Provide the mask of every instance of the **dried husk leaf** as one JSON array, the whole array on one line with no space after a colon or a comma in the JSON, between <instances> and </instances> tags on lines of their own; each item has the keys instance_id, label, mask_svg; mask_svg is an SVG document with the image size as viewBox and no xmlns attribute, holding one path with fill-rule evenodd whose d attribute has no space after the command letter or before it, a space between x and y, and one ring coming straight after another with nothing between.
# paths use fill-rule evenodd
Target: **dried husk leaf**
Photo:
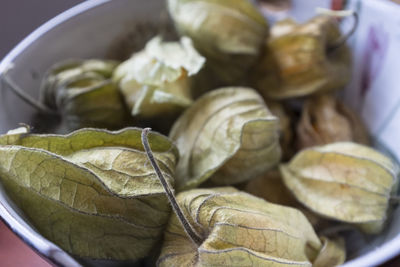
<instances>
[{"instance_id":1,"label":"dried husk leaf","mask_svg":"<svg viewBox=\"0 0 400 267\"><path fill-rule=\"evenodd\" d=\"M187 236L175 215L171 216L165 235L162 251L158 262L158 266L312 266L312 262L319 252L322 245L308 221L301 212L295 209L273 204L231 188L217 188L213 189L196 189L180 193L177 197L178 202L183 209L187 218L197 231L202 234L204 240L200 246L195 245Z\"/></svg>"},{"instance_id":2,"label":"dried husk leaf","mask_svg":"<svg viewBox=\"0 0 400 267\"><path fill-rule=\"evenodd\" d=\"M278 38L285 35L290 34L296 31L300 25L297 22L290 18L287 18L277 22L270 28L270 32L271 38Z\"/></svg>"},{"instance_id":3,"label":"dried husk leaf","mask_svg":"<svg viewBox=\"0 0 400 267\"><path fill-rule=\"evenodd\" d=\"M239 87L230 87L215 90L204 95L182 114L174 124L169 136L176 144L180 152L181 158L177 167L176 176L177 190L192 188L209 179L216 184L232 184L242 182L257 176L276 165L280 159L281 153L279 143L279 123L277 118L270 113L260 95L252 89Z\"/></svg>"},{"instance_id":4,"label":"dried husk leaf","mask_svg":"<svg viewBox=\"0 0 400 267\"><path fill-rule=\"evenodd\" d=\"M110 80L112 73L118 62L106 60L89 59L91 60L71 60L56 64L49 70L43 81L41 89L41 101L46 105L55 111L55 114L60 114L67 132L84 127L94 127L112 129L117 129L121 128L127 123L129 116L120 93L117 85Z\"/></svg>"},{"instance_id":5,"label":"dried husk leaf","mask_svg":"<svg viewBox=\"0 0 400 267\"><path fill-rule=\"evenodd\" d=\"M301 203L315 212L326 217L340 221L357 225L364 233L375 234L381 231L386 219L390 196L397 187L398 165L389 158L369 147L349 142L340 142L332 144L307 149L300 152L287 164L281 165L281 171L285 184Z\"/></svg>"},{"instance_id":6,"label":"dried husk leaf","mask_svg":"<svg viewBox=\"0 0 400 267\"><path fill-rule=\"evenodd\" d=\"M170 213L170 209L162 187L154 171L147 161L140 139L141 129L127 128L116 132L92 129L83 129L67 135L40 135L30 134L19 131L12 135L0 135L0 178L9 196L24 213L40 234L73 255L86 258L96 259L135 260L147 256L154 245L158 243ZM164 136L151 132L149 139L158 162L164 175L172 186L175 165L178 159L178 152L171 142Z\"/></svg>"},{"instance_id":7,"label":"dried husk leaf","mask_svg":"<svg viewBox=\"0 0 400 267\"><path fill-rule=\"evenodd\" d=\"M271 36L264 45L264 54L262 58L255 68L252 79L254 85L261 93L265 98L280 99L299 97L309 95L318 92L328 91L344 87L350 79L351 75L351 70L350 53L348 47L344 45L334 50L329 49L341 36L337 22L329 16L318 16L302 25L296 25L292 20L285 20L274 25L271 30Z\"/></svg>"},{"instance_id":8,"label":"dried husk leaf","mask_svg":"<svg viewBox=\"0 0 400 267\"><path fill-rule=\"evenodd\" d=\"M280 174L279 169L275 168L256 178L249 180L243 190L246 192L258 197L262 198L270 202L286 206L294 206L298 204L298 202L294 196L289 191L284 184Z\"/></svg>"},{"instance_id":9,"label":"dried husk leaf","mask_svg":"<svg viewBox=\"0 0 400 267\"><path fill-rule=\"evenodd\" d=\"M113 79L118 82L127 104L131 111L132 116L143 118L152 118L176 115L192 103L191 90L191 80L188 78L198 73L205 63L205 59L193 48L191 40L187 37L183 37L180 42L162 42L161 37L155 37L147 43L145 49L135 54L129 59L121 64L114 72Z\"/></svg>"},{"instance_id":10,"label":"dried husk leaf","mask_svg":"<svg viewBox=\"0 0 400 267\"><path fill-rule=\"evenodd\" d=\"M295 152L295 150L293 147L293 140L294 138L292 126L292 122L293 120L288 110L282 103L275 101L270 100L266 100L267 107L268 107L272 114L278 117L280 126L280 142L283 156L283 160L287 160L291 158Z\"/></svg>"},{"instance_id":11,"label":"dried husk leaf","mask_svg":"<svg viewBox=\"0 0 400 267\"><path fill-rule=\"evenodd\" d=\"M331 240L325 237L320 238L323 244L322 249L321 249L319 254L313 263L313 267L339 266L345 262L346 256L345 243L344 239L339 237Z\"/></svg>"},{"instance_id":12,"label":"dried husk leaf","mask_svg":"<svg viewBox=\"0 0 400 267\"><path fill-rule=\"evenodd\" d=\"M342 141L351 141L357 143L368 145L369 141L368 133L362 121L353 111L343 104L340 100L329 94L322 95L317 95L307 100L304 105L302 112L301 118L297 127L297 146L299 150L308 147L327 144Z\"/></svg>"},{"instance_id":13,"label":"dried husk leaf","mask_svg":"<svg viewBox=\"0 0 400 267\"><path fill-rule=\"evenodd\" d=\"M207 58L207 65L216 75L220 79L229 85L236 83L242 79L259 56L262 44L268 33L268 26L266 21L260 12L248 0L169 0L168 5L169 11L177 29L181 35L189 36L193 41L196 48L203 55Z\"/></svg>"},{"instance_id":14,"label":"dried husk leaf","mask_svg":"<svg viewBox=\"0 0 400 267\"><path fill-rule=\"evenodd\" d=\"M291 9L292 5L292 1L290 0L256 0L257 3L263 13L263 14L271 16L271 19L279 18L283 12L289 11Z\"/></svg>"},{"instance_id":15,"label":"dried husk leaf","mask_svg":"<svg viewBox=\"0 0 400 267\"><path fill-rule=\"evenodd\" d=\"M294 196L285 185L282 178L278 168L276 168L267 172L259 177L252 179L247 183L243 190L244 191L252 195L262 198L266 201L285 206L289 206L297 209L301 211L306 217L315 230L318 232L328 227L333 226L331 222L327 220L322 218L316 214L310 211L300 204Z\"/></svg>"}]
</instances>

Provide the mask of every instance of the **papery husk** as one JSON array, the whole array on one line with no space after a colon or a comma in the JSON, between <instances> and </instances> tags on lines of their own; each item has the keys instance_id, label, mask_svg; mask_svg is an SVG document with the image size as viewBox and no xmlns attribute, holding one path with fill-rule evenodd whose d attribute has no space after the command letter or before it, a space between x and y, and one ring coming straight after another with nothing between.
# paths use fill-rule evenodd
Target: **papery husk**
<instances>
[{"instance_id":1,"label":"papery husk","mask_svg":"<svg viewBox=\"0 0 400 267\"><path fill-rule=\"evenodd\" d=\"M45 105L54 110L54 115L61 115L62 124L61 131L68 132L81 128L88 127L92 127L112 129L119 129L129 123L129 117L123 100L117 85L110 80L113 71L118 64L116 61L106 60L91 59L89 60L68 60L57 64L50 68L43 80L40 95L41 100Z\"/></svg>"},{"instance_id":2,"label":"papery husk","mask_svg":"<svg viewBox=\"0 0 400 267\"><path fill-rule=\"evenodd\" d=\"M332 50L331 48L338 41L341 36L338 24L333 18L326 16L318 16L303 24L299 25L289 19L275 24L271 29L271 35L264 45L263 52L263 56L253 71L252 82L255 86L265 98L280 99L292 98L305 96L319 92L324 92L343 88L349 82L351 75L351 60L349 48L345 45Z\"/></svg>"},{"instance_id":3,"label":"papery husk","mask_svg":"<svg viewBox=\"0 0 400 267\"><path fill-rule=\"evenodd\" d=\"M165 233L163 248L157 264L159 267L198 266L312 266L312 262L317 258L323 246L312 227L302 213L295 209L270 203L243 192L238 191L232 188L216 188L212 189L198 189L182 192L177 196L177 200L190 224L201 234L203 242L197 245L191 241L184 231L180 222L174 214L171 218ZM337 258L335 253L323 253Z\"/></svg>"},{"instance_id":4,"label":"papery husk","mask_svg":"<svg viewBox=\"0 0 400 267\"><path fill-rule=\"evenodd\" d=\"M169 12L179 33L184 36L189 36L193 41L196 48L201 54L207 58L207 62L206 67L211 69L214 74L226 85L238 84L247 74L250 67L256 62L261 51L261 46L268 34L268 26L266 21L258 9L254 7L250 1L242 0L168 0L168 6Z\"/></svg>"},{"instance_id":5,"label":"papery husk","mask_svg":"<svg viewBox=\"0 0 400 267\"><path fill-rule=\"evenodd\" d=\"M113 75L113 80L119 84L121 91L124 95L125 101L131 111L131 115L143 119L159 119L170 116L176 116L186 108L192 104L191 88L192 83L189 77L197 74L205 63L205 59L193 48L191 40L186 37L182 38L180 42L163 42L160 37L155 37L147 43L145 49L132 55L132 57L118 66Z\"/></svg>"},{"instance_id":6,"label":"papery husk","mask_svg":"<svg viewBox=\"0 0 400 267\"><path fill-rule=\"evenodd\" d=\"M262 175L247 182L243 190L244 191L250 194L261 198L267 201L272 203L295 208L301 211L306 217L312 226L313 226L314 230L318 232L327 228L333 225L333 223L312 212L303 206L301 204L284 184L282 177L278 168L271 170Z\"/></svg>"},{"instance_id":7,"label":"papery husk","mask_svg":"<svg viewBox=\"0 0 400 267\"><path fill-rule=\"evenodd\" d=\"M364 232L370 234L377 234L383 229L387 214L391 194L397 190L397 184L399 168L397 164L388 157L368 147L350 142L340 142L327 145L309 148L300 152L287 164L281 165L281 173L286 185L299 201L314 212L331 219L356 225Z\"/></svg>"},{"instance_id":8,"label":"papery husk","mask_svg":"<svg viewBox=\"0 0 400 267\"><path fill-rule=\"evenodd\" d=\"M96 129L82 129L67 135L41 135L31 134L25 129L20 129L0 137L0 179L8 195L23 212L31 223L40 234L74 256L92 259L137 260L147 256L155 244L159 243L170 213L170 208L162 187L153 169L147 162L147 157L143 150L140 137L142 129L130 128L115 132ZM170 184L174 184L174 171L178 156L178 152L168 138L156 133L151 133L149 137L156 159L161 167L162 172Z\"/></svg>"},{"instance_id":9,"label":"papery husk","mask_svg":"<svg viewBox=\"0 0 400 267\"><path fill-rule=\"evenodd\" d=\"M278 117L280 126L280 142L282 150L282 155L283 160L287 160L291 158L294 154L295 150L293 146L294 136L292 127L293 119L290 113L286 107L282 103L275 101L270 100L266 100L267 107L268 107L272 114Z\"/></svg>"},{"instance_id":10,"label":"papery husk","mask_svg":"<svg viewBox=\"0 0 400 267\"><path fill-rule=\"evenodd\" d=\"M294 196L290 192L286 187L283 182L279 169L275 168L265 173L260 176L249 181L247 183L243 190L244 191L255 196L262 198L270 202L286 206L292 206L298 205L298 202Z\"/></svg>"},{"instance_id":11,"label":"papery husk","mask_svg":"<svg viewBox=\"0 0 400 267\"><path fill-rule=\"evenodd\" d=\"M346 258L345 242L343 238L339 237L333 238L334 239L329 239L325 237L320 237L321 241L323 244L322 248L319 254L313 263L313 267L339 266L345 262Z\"/></svg>"},{"instance_id":12,"label":"papery husk","mask_svg":"<svg viewBox=\"0 0 400 267\"><path fill-rule=\"evenodd\" d=\"M268 16L269 15L273 18L277 17L278 19L282 13L287 11L291 9L292 7L292 1L290 0L258 0L256 1L260 8L263 13L264 14Z\"/></svg>"},{"instance_id":13,"label":"papery husk","mask_svg":"<svg viewBox=\"0 0 400 267\"><path fill-rule=\"evenodd\" d=\"M249 88L235 87L230 87L211 91L200 98L178 118L173 126L169 136L176 144L180 152L181 158L178 164L176 173L177 189L179 191L195 187L209 179L215 184L223 185L239 183L260 175L277 164L280 160L281 152L279 142L279 123L277 118L270 113L261 97L255 90Z\"/></svg>"},{"instance_id":14,"label":"papery husk","mask_svg":"<svg viewBox=\"0 0 400 267\"><path fill-rule=\"evenodd\" d=\"M363 123L356 113L334 96L330 94L325 94L321 95L317 95L308 99L305 103L302 112L301 118L297 127L297 148L300 150L304 148L332 143L342 141L350 141L366 145L370 144L368 133Z\"/></svg>"}]
</instances>

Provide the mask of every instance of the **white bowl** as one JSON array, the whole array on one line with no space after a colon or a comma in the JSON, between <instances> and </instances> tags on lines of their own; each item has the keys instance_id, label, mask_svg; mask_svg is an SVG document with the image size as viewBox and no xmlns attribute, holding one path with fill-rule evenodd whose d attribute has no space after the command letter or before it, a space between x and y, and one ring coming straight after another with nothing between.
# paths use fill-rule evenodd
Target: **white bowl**
<instances>
[{"instance_id":1,"label":"white bowl","mask_svg":"<svg viewBox=\"0 0 400 267\"><path fill-rule=\"evenodd\" d=\"M51 65L64 59L75 58L101 58L106 57L115 43L132 30L137 23L149 22L153 24L162 19L160 14L165 13L164 0L89 0L61 14L43 25L18 44L3 60L0 64L0 74L13 65L7 75L32 96L37 98L42 76ZM348 260L343 266L347 267L354 266L373 266L385 262L400 253L400 209L397 208L384 232L379 236L370 238L365 242L359 242L356 237L350 237L349 250L354 258ZM80 263L49 241L44 238L25 220L23 215L8 199L6 194L0 184L0 215L9 227L28 244L35 250L54 264L62 266L80 266ZM0 109L0 133L4 133L11 129L17 128L20 122L29 124L32 120L33 109L5 88L1 88Z\"/></svg>"}]
</instances>

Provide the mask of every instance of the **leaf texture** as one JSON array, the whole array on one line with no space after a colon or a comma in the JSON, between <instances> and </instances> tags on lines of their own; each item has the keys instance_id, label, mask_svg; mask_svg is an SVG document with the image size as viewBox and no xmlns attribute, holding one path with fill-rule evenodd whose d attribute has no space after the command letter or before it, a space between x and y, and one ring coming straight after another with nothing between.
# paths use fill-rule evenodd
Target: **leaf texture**
<instances>
[{"instance_id":1,"label":"leaf texture","mask_svg":"<svg viewBox=\"0 0 400 267\"><path fill-rule=\"evenodd\" d=\"M325 237L321 237L321 240L323 244L322 248L318 256L313 263L313 267L339 266L345 262L346 256L346 252L345 248L344 239L342 238L338 238L330 240L329 239Z\"/></svg>"},{"instance_id":2,"label":"leaf texture","mask_svg":"<svg viewBox=\"0 0 400 267\"><path fill-rule=\"evenodd\" d=\"M94 127L112 129L118 129L123 127L128 120L128 114L122 97L116 84L110 80L113 71L118 63L114 61L92 59L88 60L71 60L59 63L55 65L51 68L43 79L41 91L41 101L54 110L54 114L60 114L62 118L63 127L59 128L67 132L85 127Z\"/></svg>"},{"instance_id":3,"label":"leaf texture","mask_svg":"<svg viewBox=\"0 0 400 267\"><path fill-rule=\"evenodd\" d=\"M359 225L367 233L377 233L381 231L385 221L390 197L397 187L398 166L391 159L369 147L348 142L342 142L308 149L301 151L287 164L281 166L281 171L285 184L301 203L317 213L336 220Z\"/></svg>"},{"instance_id":4,"label":"leaf texture","mask_svg":"<svg viewBox=\"0 0 400 267\"><path fill-rule=\"evenodd\" d=\"M306 217L310 223L317 232L332 226L333 222L327 220L310 211L310 210L306 208L299 202L285 185L280 172L278 168L275 168L262 175L247 182L243 190L248 193L258 197L262 198L267 201L272 203L291 207L295 208L302 212Z\"/></svg>"},{"instance_id":5,"label":"leaf texture","mask_svg":"<svg viewBox=\"0 0 400 267\"><path fill-rule=\"evenodd\" d=\"M134 54L131 58L121 64L115 71L113 75L113 79L118 82L127 104L131 110L131 114L138 117L151 118L159 116L165 116L169 114L174 114L181 111L192 103L191 92L191 82L189 77L198 73L205 63L205 59L193 48L191 39L183 37L180 42L162 42L161 37L156 37L149 41L144 50Z\"/></svg>"},{"instance_id":6,"label":"leaf texture","mask_svg":"<svg viewBox=\"0 0 400 267\"><path fill-rule=\"evenodd\" d=\"M232 188L216 188L214 189L196 189L180 193L177 198L186 215L189 220L203 236L204 242L198 247L188 238L176 216L172 216L165 234L165 239L158 265L163 266L312 266L312 261L318 253L322 245L308 221L301 212L295 209L270 203Z\"/></svg>"},{"instance_id":7,"label":"leaf texture","mask_svg":"<svg viewBox=\"0 0 400 267\"><path fill-rule=\"evenodd\" d=\"M129 128L116 132L92 129L83 129L64 136L58 135L36 135L26 133L0 136L0 178L10 196L27 216L31 222L42 235L52 241L71 254L82 257L97 259L132 260L143 258L159 240L169 216L170 209L162 187L147 159L140 141L141 129ZM149 139L163 173L172 186L174 182L173 177L175 165L178 159L178 153L176 149L166 137L152 132Z\"/></svg>"},{"instance_id":8,"label":"leaf texture","mask_svg":"<svg viewBox=\"0 0 400 267\"><path fill-rule=\"evenodd\" d=\"M169 11L174 22L180 34L191 38L196 48L203 55L207 58L207 64L219 79L230 84L244 77L250 66L257 60L257 56L260 54L261 46L268 33L268 28L267 23L262 15L249 1L243 0L169 0L168 5Z\"/></svg>"},{"instance_id":9,"label":"leaf texture","mask_svg":"<svg viewBox=\"0 0 400 267\"><path fill-rule=\"evenodd\" d=\"M270 113L260 96L253 89L237 87L217 89L206 94L195 102L174 124L169 136L176 144L182 157L178 163L176 177L178 190L192 188L209 179L216 184L233 184L250 179L264 172L278 163L281 155L279 140L279 123L277 118Z\"/></svg>"},{"instance_id":10,"label":"leaf texture","mask_svg":"<svg viewBox=\"0 0 400 267\"><path fill-rule=\"evenodd\" d=\"M321 94L310 98L304 104L300 121L297 126L297 145L300 149L313 146L345 141L350 141L362 144L369 145L369 140L368 133L362 121L356 114L333 95L329 94Z\"/></svg>"},{"instance_id":11,"label":"leaf texture","mask_svg":"<svg viewBox=\"0 0 400 267\"><path fill-rule=\"evenodd\" d=\"M336 49L330 50L331 46L336 44L341 35L338 24L330 16L318 16L303 24L299 25L291 20L284 20L275 24L271 30L271 36L265 44L263 56L253 71L253 78L254 87L258 89L265 98L280 99L295 98L342 88L349 82L351 75L351 66L350 53L347 46L343 45Z\"/></svg>"}]
</instances>

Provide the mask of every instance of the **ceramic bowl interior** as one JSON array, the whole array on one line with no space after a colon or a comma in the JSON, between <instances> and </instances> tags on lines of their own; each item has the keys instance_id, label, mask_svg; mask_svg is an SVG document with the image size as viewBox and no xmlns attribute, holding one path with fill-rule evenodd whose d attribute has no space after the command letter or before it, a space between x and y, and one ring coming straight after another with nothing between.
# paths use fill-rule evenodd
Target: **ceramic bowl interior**
<instances>
[{"instance_id":1,"label":"ceramic bowl interior","mask_svg":"<svg viewBox=\"0 0 400 267\"><path fill-rule=\"evenodd\" d=\"M65 12L43 25L25 39L3 59L0 65L0 75L7 75L21 88L34 98L38 98L39 89L43 75L50 66L65 59L76 58L115 58L127 56L127 50L134 48L139 48L159 30L165 32L164 26L168 19L163 0L89 0ZM15 232L29 245L45 258L56 265L65 266L95 265L114 266L119 264L112 262L85 262L73 258L58 247L44 238L31 226L22 213L7 197L6 193L0 184L0 215L9 227ZM349 235L348 240L348 248L349 258L344 266L369 266L381 263L400 253L400 209L396 208L390 217L388 225L383 233L375 237L361 238L357 234ZM2 82L0 101L0 133L4 133L11 129L17 128L19 123L31 124L34 117L35 112L32 108L9 91ZM380 105L384 109L386 105ZM400 151L394 151L397 155ZM46 124L46 120L41 123Z\"/></svg>"}]
</instances>

